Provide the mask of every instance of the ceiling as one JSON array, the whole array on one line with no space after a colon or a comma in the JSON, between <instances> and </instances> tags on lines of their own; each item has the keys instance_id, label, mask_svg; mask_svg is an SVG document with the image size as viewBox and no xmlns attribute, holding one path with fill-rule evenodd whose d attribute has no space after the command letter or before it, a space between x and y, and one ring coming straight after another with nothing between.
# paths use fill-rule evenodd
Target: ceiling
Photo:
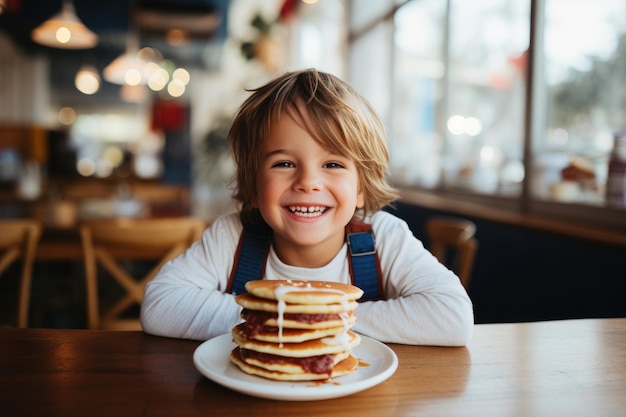
<instances>
[{"instance_id":1,"label":"ceiling","mask_svg":"<svg viewBox=\"0 0 626 417\"><path fill-rule=\"evenodd\" d=\"M119 100L119 86L103 82L101 90L93 96L82 95L73 86L74 75L83 64L88 63L93 65L100 71L114 59L125 51L129 32L137 34L141 47L148 46L158 49L165 57L173 61L176 65L191 68L213 69L219 65L219 51L228 31L226 25L229 0L73 0L74 7L77 15L87 27L99 36L99 43L94 49L72 50L52 48L34 43L30 37L31 30L61 10L63 0L3 0L6 5L4 13L0 14L0 30L8 34L16 46L26 54L43 55L49 58L52 96L75 105L85 104L96 100L100 103ZM171 29L182 29L187 35L184 43L174 46L166 42L166 34Z\"/></svg>"}]
</instances>

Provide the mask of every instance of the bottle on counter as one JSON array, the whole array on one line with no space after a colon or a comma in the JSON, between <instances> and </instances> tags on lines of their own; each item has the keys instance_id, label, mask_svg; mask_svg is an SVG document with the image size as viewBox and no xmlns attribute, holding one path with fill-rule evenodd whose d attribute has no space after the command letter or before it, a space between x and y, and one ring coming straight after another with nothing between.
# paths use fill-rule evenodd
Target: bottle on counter
<instances>
[{"instance_id":1,"label":"bottle on counter","mask_svg":"<svg viewBox=\"0 0 626 417\"><path fill-rule=\"evenodd\" d=\"M606 187L606 203L609 207L622 209L626 208L626 131L614 133L614 144L613 149L609 157L607 182Z\"/></svg>"}]
</instances>

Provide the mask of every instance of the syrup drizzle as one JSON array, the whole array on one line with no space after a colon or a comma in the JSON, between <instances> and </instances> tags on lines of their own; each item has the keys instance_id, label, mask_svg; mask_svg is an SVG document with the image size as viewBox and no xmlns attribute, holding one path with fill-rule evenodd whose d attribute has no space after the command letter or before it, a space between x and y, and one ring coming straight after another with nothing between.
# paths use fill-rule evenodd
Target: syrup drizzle
<instances>
[{"instance_id":1,"label":"syrup drizzle","mask_svg":"<svg viewBox=\"0 0 626 417\"><path fill-rule=\"evenodd\" d=\"M278 318L277 316L279 348L283 348L283 331L284 315L286 308L285 294L292 292L328 292L343 295L342 304L347 312L349 305L347 295L344 291L339 290L328 287L327 288L313 287L309 281L303 287L289 280L287 282L294 285L287 285L279 284L274 290L274 294L277 300ZM349 328L347 318L349 313L345 312L340 314L343 324L344 329L340 334L330 337L322 339L322 342L329 344L342 344L346 350L349 349L350 338L347 332Z\"/></svg>"}]
</instances>

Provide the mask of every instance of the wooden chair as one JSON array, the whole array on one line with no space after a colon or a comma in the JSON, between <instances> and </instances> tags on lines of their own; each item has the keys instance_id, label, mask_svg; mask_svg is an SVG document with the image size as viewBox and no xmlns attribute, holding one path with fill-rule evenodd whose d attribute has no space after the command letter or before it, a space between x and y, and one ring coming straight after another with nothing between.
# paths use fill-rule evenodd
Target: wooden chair
<instances>
[{"instance_id":1,"label":"wooden chair","mask_svg":"<svg viewBox=\"0 0 626 417\"><path fill-rule=\"evenodd\" d=\"M13 220L4 220L0 221L0 275L6 271L11 265L21 258L22 264L18 300L18 308L17 323L18 327L28 327L28 320L30 303L33 266L38 243L42 232L42 225L37 221L33 219L17 219Z\"/></svg>"},{"instance_id":2,"label":"wooden chair","mask_svg":"<svg viewBox=\"0 0 626 417\"><path fill-rule=\"evenodd\" d=\"M146 219L114 219L90 221L81 225L80 230L85 267L87 309L87 327L91 329L118 329L123 330L140 329L139 317L129 318L123 317L130 307L138 305L142 302L145 284L155 276L164 264L184 251L195 241L199 239L205 227L205 223L202 219L191 217L178 217L174 218ZM100 265L124 291L119 299L114 300L100 312L99 284L97 274ZM139 262L154 265L144 277L137 277L137 271L131 267Z\"/></svg>"},{"instance_id":3,"label":"wooden chair","mask_svg":"<svg viewBox=\"0 0 626 417\"><path fill-rule=\"evenodd\" d=\"M474 237L476 230L476 226L472 221L465 219L449 217L433 217L426 220L426 233L430 243L429 248L432 253L441 262L446 265L458 275L462 284L467 290L470 282L472 269L478 245L477 239Z\"/></svg>"}]
</instances>

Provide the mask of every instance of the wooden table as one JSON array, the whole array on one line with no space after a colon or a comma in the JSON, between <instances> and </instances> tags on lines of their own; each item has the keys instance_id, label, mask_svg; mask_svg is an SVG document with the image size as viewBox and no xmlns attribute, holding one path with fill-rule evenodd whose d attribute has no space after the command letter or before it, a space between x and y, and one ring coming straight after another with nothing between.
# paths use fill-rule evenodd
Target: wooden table
<instances>
[{"instance_id":1,"label":"wooden table","mask_svg":"<svg viewBox=\"0 0 626 417\"><path fill-rule=\"evenodd\" d=\"M1 328L0 333L0 415L5 416L230 416L333 416L352 417L411 416L582 416L587 417L624 416L626 412L626 319L588 319L532 323L476 325L474 338L468 348L421 347L391 344L399 359L399 368L390 379L368 390L338 399L304 402L277 401L252 397L229 390L203 377L194 367L191 357L199 342L155 337L135 332Z\"/></svg>"}]
</instances>

